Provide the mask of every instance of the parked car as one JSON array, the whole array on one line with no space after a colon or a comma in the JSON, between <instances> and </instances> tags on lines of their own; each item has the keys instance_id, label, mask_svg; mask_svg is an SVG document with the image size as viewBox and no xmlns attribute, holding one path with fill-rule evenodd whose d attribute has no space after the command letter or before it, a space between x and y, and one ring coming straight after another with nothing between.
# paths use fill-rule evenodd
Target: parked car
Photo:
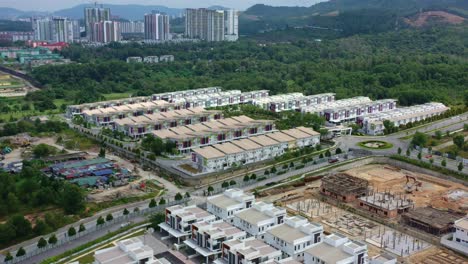
<instances>
[{"instance_id":1,"label":"parked car","mask_svg":"<svg viewBox=\"0 0 468 264\"><path fill-rule=\"evenodd\" d=\"M426 155L425 158L428 159L432 158L432 155L428 154L430 155Z\"/></svg>"},{"instance_id":2,"label":"parked car","mask_svg":"<svg viewBox=\"0 0 468 264\"><path fill-rule=\"evenodd\" d=\"M336 157L332 157L334 158L329 158L328 161L330 164L338 162L340 160Z\"/></svg>"}]
</instances>

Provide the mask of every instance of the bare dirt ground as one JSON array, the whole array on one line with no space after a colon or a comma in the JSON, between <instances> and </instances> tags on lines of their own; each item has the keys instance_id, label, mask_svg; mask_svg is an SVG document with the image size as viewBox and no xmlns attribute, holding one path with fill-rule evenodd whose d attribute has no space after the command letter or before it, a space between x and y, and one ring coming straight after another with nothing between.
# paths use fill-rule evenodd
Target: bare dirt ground
<instances>
[{"instance_id":1,"label":"bare dirt ground","mask_svg":"<svg viewBox=\"0 0 468 264\"><path fill-rule=\"evenodd\" d=\"M420 27L424 26L430 22L432 20L440 21L440 22L452 24L459 24L463 23L465 19L462 17L442 11L427 11L429 12L424 12L419 14L415 17L411 18L406 18L405 21L408 24L414 27Z\"/></svg>"},{"instance_id":2,"label":"bare dirt ground","mask_svg":"<svg viewBox=\"0 0 468 264\"><path fill-rule=\"evenodd\" d=\"M412 256L408 259L408 263L421 264L437 264L441 263L448 264L468 264L468 259L453 252L447 249L443 248L438 248L434 247L430 249Z\"/></svg>"},{"instance_id":3,"label":"bare dirt ground","mask_svg":"<svg viewBox=\"0 0 468 264\"><path fill-rule=\"evenodd\" d=\"M431 205L436 208L445 209L451 209L457 211L464 211L468 206L468 188L460 184L423 174L404 170L387 165L379 164L372 164L349 170L346 173L369 181L370 185L375 189L381 191L389 191L396 194L405 193L404 187L407 183L406 175L414 176L422 185L415 191L411 194L405 194L415 201L416 207L423 207ZM413 184L411 179L409 184Z\"/></svg>"}]
</instances>

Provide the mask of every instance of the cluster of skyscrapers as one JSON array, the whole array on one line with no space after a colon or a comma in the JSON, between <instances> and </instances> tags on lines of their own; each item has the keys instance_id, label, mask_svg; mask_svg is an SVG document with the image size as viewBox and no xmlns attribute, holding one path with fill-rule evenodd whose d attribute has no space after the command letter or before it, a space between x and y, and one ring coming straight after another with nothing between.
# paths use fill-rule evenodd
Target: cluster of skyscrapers
<instances>
[{"instance_id":1,"label":"cluster of skyscrapers","mask_svg":"<svg viewBox=\"0 0 468 264\"><path fill-rule=\"evenodd\" d=\"M144 15L144 21L116 21L112 19L111 10L100 6L94 6L84 8L84 28L86 35L86 39L91 42L102 43L107 43L121 40L123 33L136 33L140 34L144 33L144 40L161 41L166 41L171 39L170 28L170 19L169 15L155 11ZM236 41L238 38L238 14L236 10L214 10L202 8L200 9L187 9L185 23L185 38L194 39L198 39L206 41ZM81 31L79 21L63 17L48 17L44 18L31 18L34 40L52 42L64 42L69 43L81 40Z\"/></svg>"},{"instance_id":2,"label":"cluster of skyscrapers","mask_svg":"<svg viewBox=\"0 0 468 264\"><path fill-rule=\"evenodd\" d=\"M232 9L228 10L213 10L201 8L202 9L187 9L185 19L185 34L187 38L199 39L207 41L236 41L238 38L238 12Z\"/></svg>"},{"instance_id":3,"label":"cluster of skyscrapers","mask_svg":"<svg viewBox=\"0 0 468 264\"><path fill-rule=\"evenodd\" d=\"M31 18L32 27L34 32L34 39L37 40L53 42L72 42L80 38L80 28L78 20L71 20L67 18L63 17L49 17L45 18Z\"/></svg>"}]
</instances>

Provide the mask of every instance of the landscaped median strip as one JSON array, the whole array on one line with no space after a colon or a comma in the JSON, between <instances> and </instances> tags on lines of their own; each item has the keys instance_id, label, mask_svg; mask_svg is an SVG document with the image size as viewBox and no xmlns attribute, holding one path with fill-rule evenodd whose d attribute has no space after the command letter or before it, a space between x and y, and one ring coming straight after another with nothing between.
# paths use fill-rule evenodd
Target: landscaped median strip
<instances>
[{"instance_id":1,"label":"landscaped median strip","mask_svg":"<svg viewBox=\"0 0 468 264\"><path fill-rule=\"evenodd\" d=\"M145 227L150 223L145 221L143 224L139 223L125 227L113 232L107 234L93 241L87 243L65 252L59 255L43 260L40 264L62 263L71 261L69 259L78 255L83 255L84 253L88 253L94 249L100 247L98 246L103 246L110 243L120 237L127 235L131 232Z\"/></svg>"},{"instance_id":2,"label":"landscaped median strip","mask_svg":"<svg viewBox=\"0 0 468 264\"><path fill-rule=\"evenodd\" d=\"M126 231L127 234L117 238L112 238L112 241L106 244L103 244L98 247L94 247L79 255L74 257L74 258L69 260L65 260L65 262L72 262L76 261L85 256L91 253L104 248L109 245L115 245L116 240L117 241L120 241L132 236L135 234L140 233L140 232L145 230L146 225L134 231L132 230L134 229ZM127 232L132 231L134 232L129 233ZM61 263L60 260L59 263Z\"/></svg>"},{"instance_id":3,"label":"landscaped median strip","mask_svg":"<svg viewBox=\"0 0 468 264\"><path fill-rule=\"evenodd\" d=\"M351 159L340 163L338 164L329 165L319 169L290 177L284 180L288 180L271 186L266 186L263 188L255 189L258 191L263 191L276 188L283 185L289 184L293 182L298 181L304 178L308 175L313 174L324 172L337 167L340 167L347 164L357 161L369 158L370 157L361 157L359 158Z\"/></svg>"}]
</instances>

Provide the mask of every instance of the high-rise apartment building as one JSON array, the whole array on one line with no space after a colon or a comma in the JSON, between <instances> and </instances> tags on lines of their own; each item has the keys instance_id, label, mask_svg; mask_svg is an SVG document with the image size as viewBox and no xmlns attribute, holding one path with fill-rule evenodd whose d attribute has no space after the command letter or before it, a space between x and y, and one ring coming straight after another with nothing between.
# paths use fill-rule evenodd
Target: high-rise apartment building
<instances>
[{"instance_id":1,"label":"high-rise apartment building","mask_svg":"<svg viewBox=\"0 0 468 264\"><path fill-rule=\"evenodd\" d=\"M46 18L32 18L31 20L34 33L34 39L37 40L52 42L72 42L76 39L79 39L79 26L78 21L70 20L66 18L62 17L48 17ZM76 27L78 27L78 34L76 31Z\"/></svg>"},{"instance_id":2,"label":"high-rise apartment building","mask_svg":"<svg viewBox=\"0 0 468 264\"><path fill-rule=\"evenodd\" d=\"M144 33L145 31L145 23L141 21L127 21L123 22L120 22L121 32L122 33Z\"/></svg>"},{"instance_id":3,"label":"high-rise apartment building","mask_svg":"<svg viewBox=\"0 0 468 264\"><path fill-rule=\"evenodd\" d=\"M106 8L94 6L95 7L86 7L84 10L85 27L86 33L86 35L89 39L92 29L93 25L98 22L106 21L110 21L111 19L111 13L109 8Z\"/></svg>"},{"instance_id":4,"label":"high-rise apartment building","mask_svg":"<svg viewBox=\"0 0 468 264\"><path fill-rule=\"evenodd\" d=\"M121 39L121 34L119 22L113 21L100 21L102 22L97 22L93 24L92 23L90 41L94 42L105 43L113 42L122 40Z\"/></svg>"},{"instance_id":5,"label":"high-rise apartment building","mask_svg":"<svg viewBox=\"0 0 468 264\"><path fill-rule=\"evenodd\" d=\"M169 16L166 14L153 11L151 14L145 14L145 39L150 40L168 40L170 37L169 31L170 29Z\"/></svg>"},{"instance_id":6,"label":"high-rise apartment building","mask_svg":"<svg viewBox=\"0 0 468 264\"><path fill-rule=\"evenodd\" d=\"M224 39L228 41L237 41L238 39L238 14L237 10L231 9L229 10L224 11L224 15L225 23L224 21L225 27L225 34Z\"/></svg>"},{"instance_id":7,"label":"high-rise apartment building","mask_svg":"<svg viewBox=\"0 0 468 264\"><path fill-rule=\"evenodd\" d=\"M208 12L207 21L208 30L207 35L207 41L223 41L224 39L224 32L225 28L224 23L224 11L216 10L210 10L210 12Z\"/></svg>"},{"instance_id":8,"label":"high-rise apartment building","mask_svg":"<svg viewBox=\"0 0 468 264\"><path fill-rule=\"evenodd\" d=\"M224 40L225 30L225 17L224 11L216 10L211 10L202 8L200 9L187 9L186 12L185 27L186 25L185 35L190 38L195 38L208 41L220 41Z\"/></svg>"}]
</instances>

